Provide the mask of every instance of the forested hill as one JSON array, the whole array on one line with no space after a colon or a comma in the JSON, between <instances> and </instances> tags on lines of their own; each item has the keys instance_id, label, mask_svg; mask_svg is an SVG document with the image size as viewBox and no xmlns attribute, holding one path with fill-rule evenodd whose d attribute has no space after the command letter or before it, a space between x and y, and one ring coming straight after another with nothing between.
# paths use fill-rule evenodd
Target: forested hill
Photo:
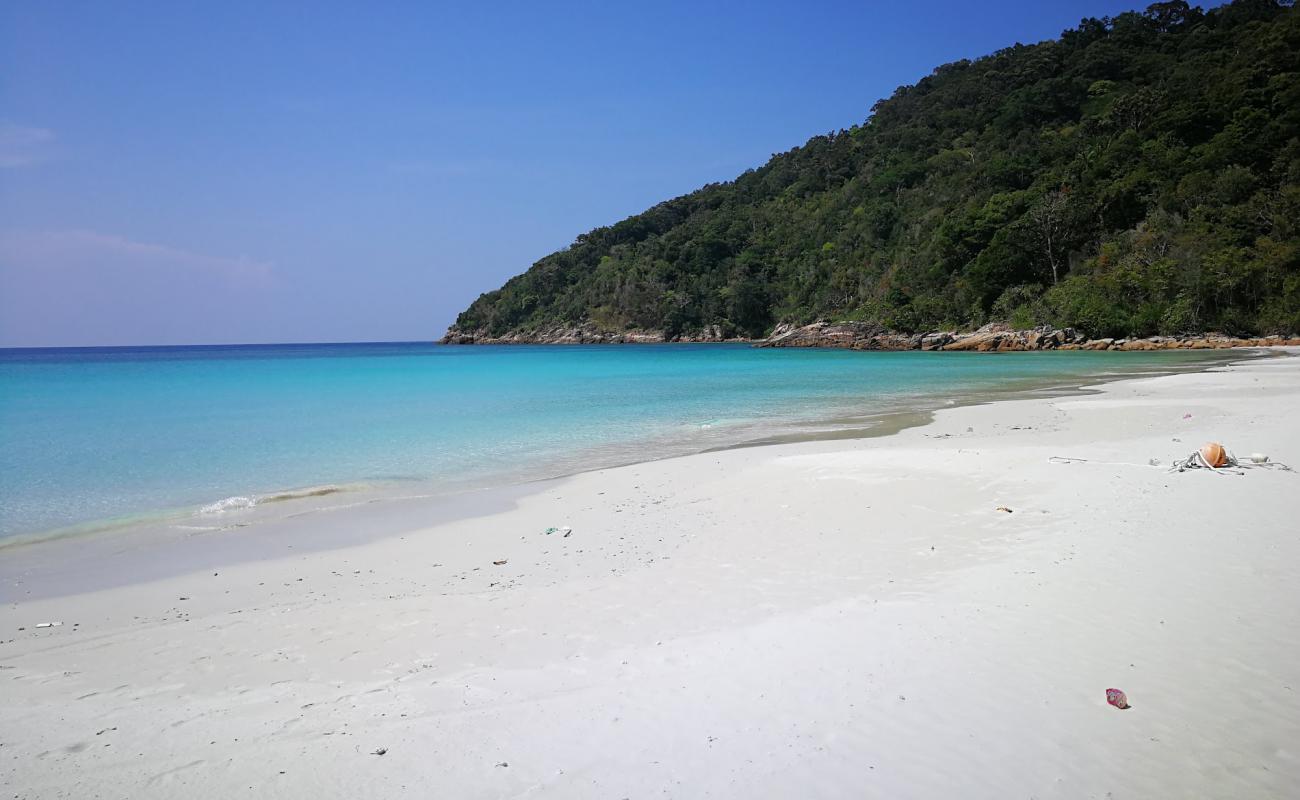
<instances>
[{"instance_id":1,"label":"forested hill","mask_svg":"<svg viewBox=\"0 0 1300 800\"><path fill-rule=\"evenodd\" d=\"M728 183L712 184L590 233L472 303L449 333L467 340L582 325L613 331L639 329L686 337L715 326L726 336L761 336L777 323L864 319L903 332L974 326L998 319L1024 329L1041 324L1072 326L1094 337L1175 334L1211 329L1237 334L1300 331L1300 14L1288 2L1239 0L1206 12L1172 1L1105 19L1086 19L1057 40L1008 48L978 60L952 63L877 104L864 124L813 139Z\"/></svg>"}]
</instances>

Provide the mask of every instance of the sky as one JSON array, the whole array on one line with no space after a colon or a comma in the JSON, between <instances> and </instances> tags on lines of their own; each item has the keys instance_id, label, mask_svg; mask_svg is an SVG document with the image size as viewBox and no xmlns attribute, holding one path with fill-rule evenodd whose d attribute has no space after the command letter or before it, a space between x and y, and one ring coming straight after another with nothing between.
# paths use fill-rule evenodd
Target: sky
<instances>
[{"instance_id":1,"label":"sky","mask_svg":"<svg viewBox=\"0 0 1300 800\"><path fill-rule=\"evenodd\" d=\"M948 62L1054 37L1084 17L1113 15L1140 5L1104 0L934 0L930 2L384 3L13 2L0 4L0 347L336 341L424 341L436 339L470 301L582 234L709 183L729 179L819 134L861 123L875 102Z\"/></svg>"}]
</instances>

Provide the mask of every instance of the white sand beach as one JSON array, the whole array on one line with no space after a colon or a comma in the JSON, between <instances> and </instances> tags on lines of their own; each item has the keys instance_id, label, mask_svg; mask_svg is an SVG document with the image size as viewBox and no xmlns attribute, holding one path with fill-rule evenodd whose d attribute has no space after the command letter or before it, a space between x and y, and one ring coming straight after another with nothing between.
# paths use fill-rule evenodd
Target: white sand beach
<instances>
[{"instance_id":1,"label":"white sand beach","mask_svg":"<svg viewBox=\"0 0 1300 800\"><path fill-rule=\"evenodd\" d=\"M1166 471L1207 439L1300 466L1300 358L1276 356L1203 372L1112 382L1087 395L1012 400L940 411L932 423L882 438L797 443L724 451L595 472L543 484L494 513L428 525L414 518L358 545L282 555L80 593L31 600L8 584L0 619L0 784L13 798L446 797L1295 798L1300 781L1300 473L1255 468L1242 475ZM1131 709L1106 704L1108 687L1126 691Z\"/></svg>"}]
</instances>

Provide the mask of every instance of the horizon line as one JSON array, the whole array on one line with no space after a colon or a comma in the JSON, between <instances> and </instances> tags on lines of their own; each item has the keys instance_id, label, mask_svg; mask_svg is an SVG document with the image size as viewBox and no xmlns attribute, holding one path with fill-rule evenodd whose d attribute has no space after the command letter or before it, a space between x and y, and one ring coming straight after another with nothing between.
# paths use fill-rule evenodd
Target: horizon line
<instances>
[{"instance_id":1,"label":"horizon line","mask_svg":"<svg viewBox=\"0 0 1300 800\"><path fill-rule=\"evenodd\" d=\"M0 346L0 351L35 350L114 350L148 348L183 348L262 347L367 344L381 345L408 344L438 344L436 339L419 340L362 340L340 341L292 341L270 342L235 342L152 344L86 345L51 345L17 346L6 345Z\"/></svg>"}]
</instances>

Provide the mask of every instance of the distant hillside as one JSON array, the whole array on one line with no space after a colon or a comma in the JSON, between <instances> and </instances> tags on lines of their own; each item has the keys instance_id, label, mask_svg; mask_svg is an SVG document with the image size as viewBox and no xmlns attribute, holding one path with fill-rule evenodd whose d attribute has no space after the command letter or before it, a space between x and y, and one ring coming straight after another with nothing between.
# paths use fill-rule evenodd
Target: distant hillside
<instances>
[{"instance_id":1,"label":"distant hillside","mask_svg":"<svg viewBox=\"0 0 1300 800\"><path fill-rule=\"evenodd\" d=\"M1207 12L1173 1L1106 19L1086 19L1055 41L1014 46L977 60L951 63L878 103L864 124L815 138L728 183L709 185L615 224L593 230L472 303L455 321L450 338L541 337L558 327L661 332L665 336L761 336L780 322L857 319L903 332L977 326L995 319L1022 328L1043 324L1074 327L1091 336L1136 336L1218 330L1240 334L1300 331L1300 16L1288 1L1240 0Z\"/></svg>"}]
</instances>

